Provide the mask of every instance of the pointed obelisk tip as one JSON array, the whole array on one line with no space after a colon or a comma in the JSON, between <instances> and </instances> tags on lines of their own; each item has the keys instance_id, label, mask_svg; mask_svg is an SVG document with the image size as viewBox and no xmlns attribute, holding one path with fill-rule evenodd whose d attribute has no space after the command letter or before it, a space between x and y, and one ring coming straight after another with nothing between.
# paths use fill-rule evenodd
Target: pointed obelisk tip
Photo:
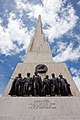
<instances>
[{"instance_id":1,"label":"pointed obelisk tip","mask_svg":"<svg viewBox=\"0 0 80 120\"><path fill-rule=\"evenodd\" d=\"M41 15L39 15L38 18L38 22L41 22Z\"/></svg>"},{"instance_id":2,"label":"pointed obelisk tip","mask_svg":"<svg viewBox=\"0 0 80 120\"><path fill-rule=\"evenodd\" d=\"M43 33L42 30L42 24L41 19L41 15L38 16L38 21L36 29L36 33Z\"/></svg>"}]
</instances>

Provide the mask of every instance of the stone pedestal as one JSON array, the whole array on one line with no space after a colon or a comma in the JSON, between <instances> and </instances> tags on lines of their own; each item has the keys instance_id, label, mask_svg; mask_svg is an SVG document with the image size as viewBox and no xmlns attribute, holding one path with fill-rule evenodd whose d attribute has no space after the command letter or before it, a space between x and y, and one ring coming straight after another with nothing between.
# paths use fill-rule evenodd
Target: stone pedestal
<instances>
[{"instance_id":1,"label":"stone pedestal","mask_svg":"<svg viewBox=\"0 0 80 120\"><path fill-rule=\"evenodd\" d=\"M0 120L80 120L80 97L11 97L7 96L9 97L4 97L0 98Z\"/></svg>"}]
</instances>

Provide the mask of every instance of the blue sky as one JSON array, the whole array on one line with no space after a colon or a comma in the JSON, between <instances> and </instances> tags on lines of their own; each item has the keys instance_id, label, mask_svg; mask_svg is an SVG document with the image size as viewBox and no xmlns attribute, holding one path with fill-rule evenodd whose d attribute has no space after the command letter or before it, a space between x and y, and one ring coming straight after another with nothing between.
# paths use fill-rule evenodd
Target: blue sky
<instances>
[{"instance_id":1,"label":"blue sky","mask_svg":"<svg viewBox=\"0 0 80 120\"><path fill-rule=\"evenodd\" d=\"M46 0L0 0L0 94L2 94L18 62L22 62L30 41L35 31L38 15L40 14L42 18L43 28L47 41L48 40L52 52L53 60L57 62L65 62L73 78L79 89L80 91L80 1L78 0L47 0L47 3Z\"/></svg>"}]
</instances>

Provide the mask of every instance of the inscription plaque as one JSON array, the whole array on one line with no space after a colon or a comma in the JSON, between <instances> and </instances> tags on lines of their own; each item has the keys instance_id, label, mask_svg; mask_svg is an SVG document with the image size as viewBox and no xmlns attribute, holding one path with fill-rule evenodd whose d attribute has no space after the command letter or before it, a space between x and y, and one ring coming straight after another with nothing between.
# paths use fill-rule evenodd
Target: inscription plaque
<instances>
[{"instance_id":1,"label":"inscription plaque","mask_svg":"<svg viewBox=\"0 0 80 120\"><path fill-rule=\"evenodd\" d=\"M33 103L29 103L28 109L55 109L56 107L55 103L53 102L48 101L50 100L34 100L34 102Z\"/></svg>"}]
</instances>

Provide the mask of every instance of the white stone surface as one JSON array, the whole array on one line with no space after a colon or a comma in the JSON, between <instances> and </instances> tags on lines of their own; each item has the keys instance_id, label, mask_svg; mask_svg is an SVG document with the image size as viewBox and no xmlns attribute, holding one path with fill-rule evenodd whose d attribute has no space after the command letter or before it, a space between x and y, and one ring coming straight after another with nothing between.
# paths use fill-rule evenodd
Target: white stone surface
<instances>
[{"instance_id":1,"label":"white stone surface","mask_svg":"<svg viewBox=\"0 0 80 120\"><path fill-rule=\"evenodd\" d=\"M52 119L57 120L80 120L80 97L3 97L1 98L0 99L0 120L46 120L44 119L49 120L54 120ZM37 108L32 107L31 109L32 104L34 107L34 103L36 106L41 106L37 104L35 104L36 102L37 101L41 101L43 103L45 101L49 101L49 102L53 107L52 109L51 107L46 109L40 108L39 107ZM39 103L41 102L37 102ZM47 106L49 106L48 104Z\"/></svg>"},{"instance_id":2,"label":"white stone surface","mask_svg":"<svg viewBox=\"0 0 80 120\"><path fill-rule=\"evenodd\" d=\"M50 49L49 44L46 42L44 34L42 30L42 28L41 17L39 16L37 25L35 34L34 35L34 36L31 41L28 49L27 54L24 59L24 62L35 62L33 63L38 62L53 62L53 61Z\"/></svg>"}]
</instances>

